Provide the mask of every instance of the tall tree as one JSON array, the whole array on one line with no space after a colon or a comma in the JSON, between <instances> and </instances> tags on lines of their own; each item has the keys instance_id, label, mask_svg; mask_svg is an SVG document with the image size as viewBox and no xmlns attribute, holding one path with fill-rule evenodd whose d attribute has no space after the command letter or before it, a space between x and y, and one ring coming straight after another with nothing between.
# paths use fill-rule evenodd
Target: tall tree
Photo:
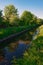
<instances>
[{"instance_id":1,"label":"tall tree","mask_svg":"<svg viewBox=\"0 0 43 65\"><path fill-rule=\"evenodd\" d=\"M11 15L18 15L17 12L17 10L14 5L9 5L5 7L4 10L5 17L9 18Z\"/></svg>"},{"instance_id":2,"label":"tall tree","mask_svg":"<svg viewBox=\"0 0 43 65\"><path fill-rule=\"evenodd\" d=\"M14 23L17 23L19 17L18 16L17 10L14 5L9 5L5 7L4 11L5 17L7 22L9 22L9 24L14 25ZM17 21L16 19L17 17Z\"/></svg>"},{"instance_id":3,"label":"tall tree","mask_svg":"<svg viewBox=\"0 0 43 65\"><path fill-rule=\"evenodd\" d=\"M21 20L23 21L24 25L29 25L30 23L30 21L31 23L34 15L30 12L28 11L24 11L22 15L21 16Z\"/></svg>"}]
</instances>

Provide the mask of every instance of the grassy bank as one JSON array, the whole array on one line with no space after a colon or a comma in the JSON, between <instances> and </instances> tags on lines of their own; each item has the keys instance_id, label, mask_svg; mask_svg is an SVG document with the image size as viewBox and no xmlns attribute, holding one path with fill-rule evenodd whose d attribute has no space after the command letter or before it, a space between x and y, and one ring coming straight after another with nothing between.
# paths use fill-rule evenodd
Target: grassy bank
<instances>
[{"instance_id":1,"label":"grassy bank","mask_svg":"<svg viewBox=\"0 0 43 65\"><path fill-rule=\"evenodd\" d=\"M40 30L39 34L38 34L36 39L32 41L32 43L30 47L31 48L28 48L25 52L23 56L23 58L19 58L19 59L14 58L14 60L12 60L12 65L15 65L13 64L18 65L43 65L43 26L42 26L39 28Z\"/></svg>"},{"instance_id":2,"label":"grassy bank","mask_svg":"<svg viewBox=\"0 0 43 65\"><path fill-rule=\"evenodd\" d=\"M28 29L28 27L23 27L25 26L21 27L10 27L2 29L0 29L0 39L2 39L9 36L9 35L17 33L22 31L26 29Z\"/></svg>"}]
</instances>

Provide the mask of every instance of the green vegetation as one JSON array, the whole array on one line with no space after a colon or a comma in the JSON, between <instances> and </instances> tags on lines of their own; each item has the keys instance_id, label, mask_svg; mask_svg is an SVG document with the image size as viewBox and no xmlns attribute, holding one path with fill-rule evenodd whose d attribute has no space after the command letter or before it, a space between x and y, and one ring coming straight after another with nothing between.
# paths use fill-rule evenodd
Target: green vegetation
<instances>
[{"instance_id":1,"label":"green vegetation","mask_svg":"<svg viewBox=\"0 0 43 65\"><path fill-rule=\"evenodd\" d=\"M9 36L9 35L17 33L29 28L30 27L26 27L22 26L23 27L20 26L18 27L9 27L4 29L0 29L0 39L2 39Z\"/></svg>"},{"instance_id":2,"label":"green vegetation","mask_svg":"<svg viewBox=\"0 0 43 65\"><path fill-rule=\"evenodd\" d=\"M33 28L33 26L36 26L33 31L32 29L30 29L32 30L26 33L21 36L24 41L24 38L26 38L25 36L27 36L28 39L29 36L29 40L33 41L32 42L31 46L27 49L23 55L23 58L17 59L14 57L14 60L10 61L14 64L11 65L43 65L43 26L39 27L38 29L40 30L39 34L38 34L36 39L34 40L32 40L32 36L34 32L35 32L37 28L37 25L42 25L43 23L43 19L37 18L35 15L28 11L24 11L22 15L20 16L19 17L18 10L14 7L16 6L10 5L9 5L5 7L4 10L4 15L3 17L2 10L0 10L0 40L9 36L10 35L23 31L27 29L32 28ZM4 45L4 44L5 43L1 44L0 46L0 48L2 44L2 48ZM4 52L2 50L4 49L1 49L0 51ZM7 42L6 45L7 47ZM1 56L1 52L0 54ZM2 53L2 55L3 55L3 54ZM26 40L27 40L27 39L26 39Z\"/></svg>"},{"instance_id":3,"label":"green vegetation","mask_svg":"<svg viewBox=\"0 0 43 65\"><path fill-rule=\"evenodd\" d=\"M15 65L13 64L18 65L43 65L43 36L39 35L42 34L43 28L42 30L43 26L42 26L38 28L40 29L40 31L36 39L32 41L32 43L30 47L26 50L23 56L23 58L18 58L20 59L13 58L15 59L11 62L14 63L11 65Z\"/></svg>"},{"instance_id":4,"label":"green vegetation","mask_svg":"<svg viewBox=\"0 0 43 65\"><path fill-rule=\"evenodd\" d=\"M40 33L39 31L39 36L43 36L43 25L39 27Z\"/></svg>"}]
</instances>

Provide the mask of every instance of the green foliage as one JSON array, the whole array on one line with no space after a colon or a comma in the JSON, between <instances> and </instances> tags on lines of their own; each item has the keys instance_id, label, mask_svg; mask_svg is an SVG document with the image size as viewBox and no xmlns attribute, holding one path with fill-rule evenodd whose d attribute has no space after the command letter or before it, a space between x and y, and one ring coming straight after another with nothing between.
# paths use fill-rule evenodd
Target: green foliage
<instances>
[{"instance_id":1,"label":"green foliage","mask_svg":"<svg viewBox=\"0 0 43 65\"><path fill-rule=\"evenodd\" d=\"M18 65L43 65L43 37L38 37L37 39L33 41L30 47L30 49L29 47L27 51L25 51L23 58L16 59L14 58L13 62L12 60L12 65L15 65L13 64ZM40 48L39 50L39 46L40 44ZM39 41L39 42L38 43L38 41ZM39 44L39 45L38 46L38 44Z\"/></svg>"},{"instance_id":2,"label":"green foliage","mask_svg":"<svg viewBox=\"0 0 43 65\"><path fill-rule=\"evenodd\" d=\"M1 26L5 27L14 26L28 26L26 25L30 26L29 25L33 26L39 24L41 24L41 21L43 25L43 20L41 19L39 19L34 15L30 12L28 11L24 11L20 18L19 17L17 10L14 5L9 5L5 7L4 10L4 16L2 16L2 11L0 9L0 24L3 24ZM3 22L2 23L2 21L3 21ZM4 24L5 24L5 25L4 26Z\"/></svg>"},{"instance_id":3,"label":"green foliage","mask_svg":"<svg viewBox=\"0 0 43 65\"><path fill-rule=\"evenodd\" d=\"M8 27L4 29L0 29L0 39L4 38L12 34L14 34L24 30L28 28L28 26L26 27Z\"/></svg>"},{"instance_id":4,"label":"green foliage","mask_svg":"<svg viewBox=\"0 0 43 65\"><path fill-rule=\"evenodd\" d=\"M13 25L18 26L19 25L19 21L20 21L18 17L17 16L13 16L13 14L9 19L10 22L8 23L13 26Z\"/></svg>"},{"instance_id":5,"label":"green foliage","mask_svg":"<svg viewBox=\"0 0 43 65\"><path fill-rule=\"evenodd\" d=\"M16 10L15 6L11 5L7 5L9 6L6 6L4 10L5 16L6 17L8 18L12 15L17 15L17 8Z\"/></svg>"},{"instance_id":6,"label":"green foliage","mask_svg":"<svg viewBox=\"0 0 43 65\"><path fill-rule=\"evenodd\" d=\"M23 21L24 25L31 25L31 21L32 23L33 21L35 18L35 17L32 13L28 11L24 11L22 15L21 16L21 20ZM34 20L34 22L35 22L35 21Z\"/></svg>"},{"instance_id":7,"label":"green foliage","mask_svg":"<svg viewBox=\"0 0 43 65\"><path fill-rule=\"evenodd\" d=\"M39 29L40 31L38 36L43 36L43 25L39 27Z\"/></svg>"},{"instance_id":8,"label":"green foliage","mask_svg":"<svg viewBox=\"0 0 43 65\"><path fill-rule=\"evenodd\" d=\"M28 11L24 11L20 18L19 17L17 12L17 9L15 8L15 6L11 5L6 6L4 10L4 14L5 16L2 15L2 10L0 10L0 39L3 39L3 38L7 37L10 35L26 30L27 29L33 28L34 26L36 26L34 29L34 30L31 29L31 31L29 31L29 33L28 32L26 34L24 34L21 36L21 39L23 39L24 40L25 37L25 40L27 40L27 37L30 40L31 39L32 40L32 35L36 29L38 24L40 25L43 24L43 19L39 19L39 18L37 18L35 15L32 14L31 12ZM13 59L11 63L14 63L12 65L43 65L43 26L38 29L40 29L39 35L37 36L38 37L36 40L32 41L32 44L31 44L30 48L28 48L28 50L25 51L25 53L23 54L23 58L19 58L19 59L17 59L14 57L14 60ZM3 45L2 46L4 46L5 44L3 43ZM5 28L3 28L3 25ZM0 49L0 51L3 51ZM0 52L1 54L2 52ZM8 27L6 28L6 27ZM6 44L7 45L7 43ZM2 28L1 27L2 27ZM29 38L28 37L29 37ZM19 38L20 39L20 38ZM14 46L13 46L14 47Z\"/></svg>"},{"instance_id":9,"label":"green foliage","mask_svg":"<svg viewBox=\"0 0 43 65\"><path fill-rule=\"evenodd\" d=\"M16 10L15 6L11 5L7 5L9 6L6 6L4 10L5 18L6 22L9 22L9 26L12 25L12 26L17 25L18 25L19 17L18 18L17 8Z\"/></svg>"},{"instance_id":10,"label":"green foliage","mask_svg":"<svg viewBox=\"0 0 43 65\"><path fill-rule=\"evenodd\" d=\"M40 31L36 39L32 41L32 42L31 46L27 49L23 55L23 58L15 59L15 57L13 61L12 59L12 65L15 65L13 64L18 65L43 65L43 35L41 35L43 30L43 26L39 27L39 29Z\"/></svg>"}]
</instances>

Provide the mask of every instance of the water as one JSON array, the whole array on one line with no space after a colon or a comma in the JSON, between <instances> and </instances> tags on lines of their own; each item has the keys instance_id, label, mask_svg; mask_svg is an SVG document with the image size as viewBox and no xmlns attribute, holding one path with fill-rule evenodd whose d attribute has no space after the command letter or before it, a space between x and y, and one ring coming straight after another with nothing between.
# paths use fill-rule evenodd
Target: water
<instances>
[{"instance_id":1,"label":"water","mask_svg":"<svg viewBox=\"0 0 43 65\"><path fill-rule=\"evenodd\" d=\"M6 65L4 64L8 65L12 65L11 62L12 58L13 60L15 55L16 58L18 58L22 57L24 52L25 52L26 49L30 47L30 44L25 44L24 42L20 42L16 50L14 51L16 52L9 52L7 46L5 49L4 47L5 59L3 62L0 62L0 65ZM33 39L34 41L34 37L39 33L38 29L33 35Z\"/></svg>"},{"instance_id":2,"label":"water","mask_svg":"<svg viewBox=\"0 0 43 65\"><path fill-rule=\"evenodd\" d=\"M15 51L16 52L9 52L7 48L4 50L6 50L5 54L5 58L9 59L8 60L12 58L12 56L15 56L17 58L21 57L26 49L27 49L28 46L29 45L25 44L20 43Z\"/></svg>"},{"instance_id":3,"label":"water","mask_svg":"<svg viewBox=\"0 0 43 65\"><path fill-rule=\"evenodd\" d=\"M24 52L24 51L30 46L26 44L22 42L21 44L20 42L16 50L14 51L16 52L9 52L7 46L5 49L4 47L5 56L5 60L1 63L0 64L1 65L6 65L4 64L9 65L11 65L11 60L14 59L14 55L17 59L18 58L22 57ZM6 61L6 62L5 63L5 61Z\"/></svg>"}]
</instances>

